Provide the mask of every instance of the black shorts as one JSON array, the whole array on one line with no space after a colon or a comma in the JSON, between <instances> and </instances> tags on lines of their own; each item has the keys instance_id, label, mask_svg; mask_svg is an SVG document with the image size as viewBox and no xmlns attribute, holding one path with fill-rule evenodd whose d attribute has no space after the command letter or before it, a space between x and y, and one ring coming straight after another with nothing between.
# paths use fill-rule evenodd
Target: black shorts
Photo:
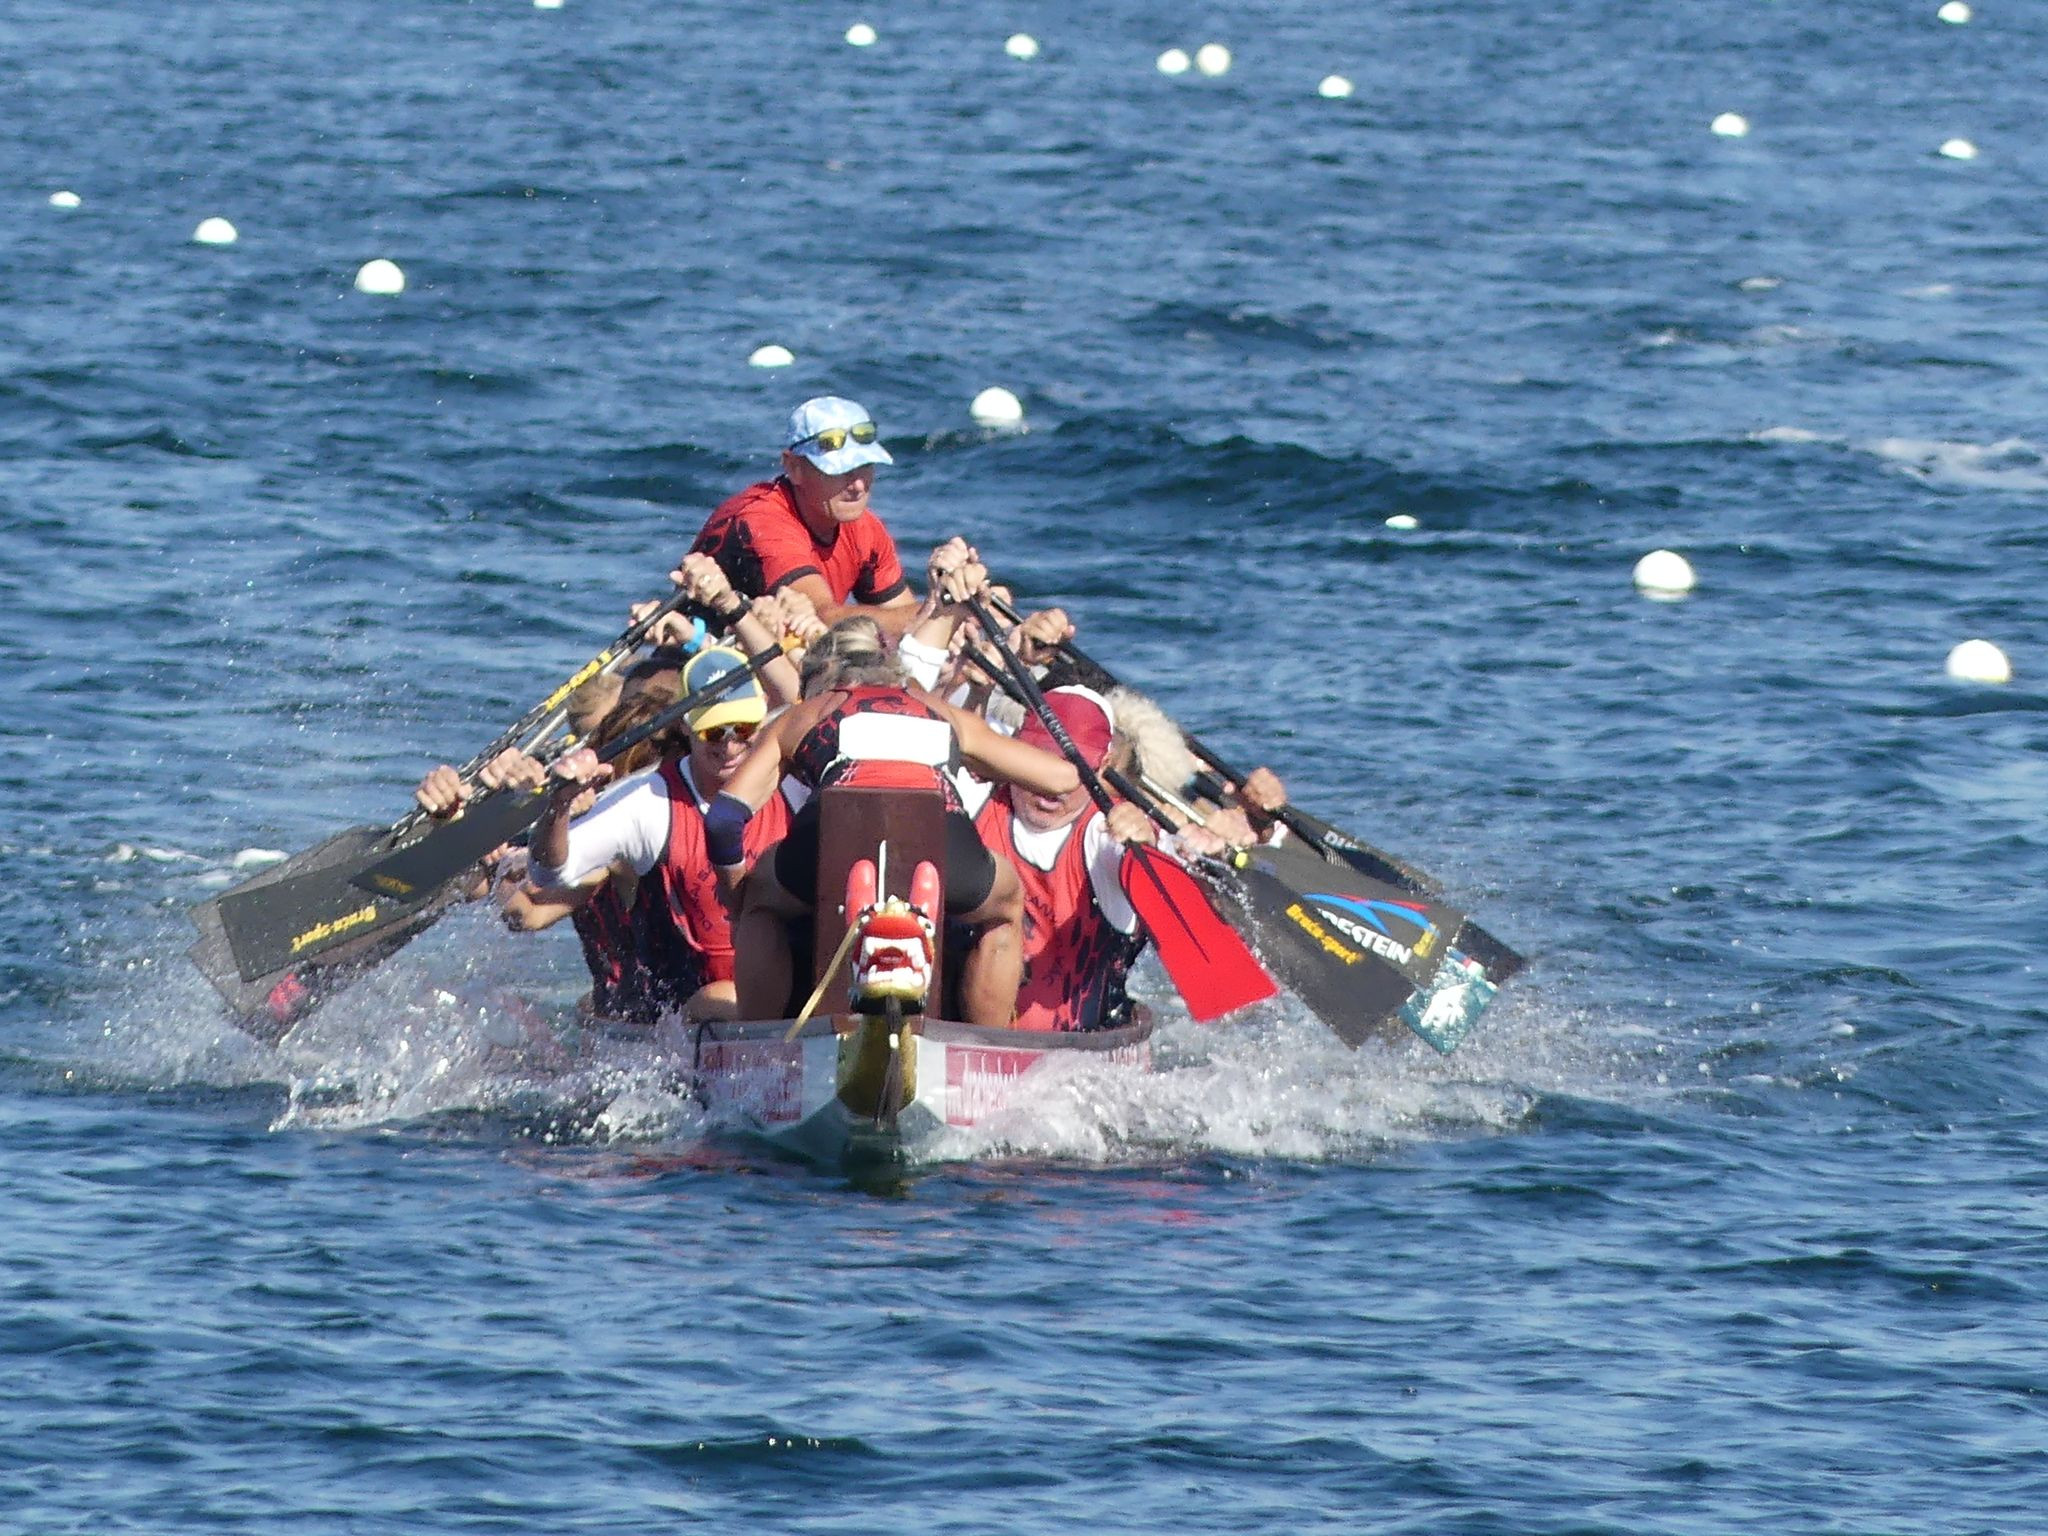
<instances>
[{"instance_id":1,"label":"black shorts","mask_svg":"<svg viewBox=\"0 0 2048 1536\"><path fill-rule=\"evenodd\" d=\"M946 819L946 847L943 877L946 914L956 917L980 908L991 895L997 873L995 858L964 811L948 811ZM795 816L786 837L772 850L774 876L792 896L816 905L820 801L814 796Z\"/></svg>"}]
</instances>

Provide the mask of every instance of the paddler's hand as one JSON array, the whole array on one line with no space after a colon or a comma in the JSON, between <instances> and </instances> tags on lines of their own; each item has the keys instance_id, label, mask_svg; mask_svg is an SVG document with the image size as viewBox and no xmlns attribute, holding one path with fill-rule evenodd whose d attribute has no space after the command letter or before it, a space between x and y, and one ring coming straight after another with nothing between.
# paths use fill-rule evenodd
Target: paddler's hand
<instances>
[{"instance_id":1,"label":"paddler's hand","mask_svg":"<svg viewBox=\"0 0 2048 1536\"><path fill-rule=\"evenodd\" d=\"M690 620L671 612L658 620L648 632L645 643L655 647L684 645L694 637L694 627ZM646 600L631 605L627 611L629 625L637 626L646 621L661 605L657 600Z\"/></svg>"},{"instance_id":2,"label":"paddler's hand","mask_svg":"<svg viewBox=\"0 0 2048 1536\"><path fill-rule=\"evenodd\" d=\"M1192 855L1219 858L1226 857L1230 850L1230 845L1208 828L1198 823L1188 822L1174 834L1174 840L1180 851Z\"/></svg>"},{"instance_id":3,"label":"paddler's hand","mask_svg":"<svg viewBox=\"0 0 2048 1536\"><path fill-rule=\"evenodd\" d=\"M1125 845L1150 845L1156 842L1155 825L1150 817L1136 805L1128 802L1117 802L1104 818L1105 829L1114 840Z\"/></svg>"},{"instance_id":4,"label":"paddler's hand","mask_svg":"<svg viewBox=\"0 0 2048 1536\"><path fill-rule=\"evenodd\" d=\"M1238 797L1249 807L1268 816L1274 815L1288 803L1284 784L1270 768L1261 766L1248 775L1238 791Z\"/></svg>"},{"instance_id":5,"label":"paddler's hand","mask_svg":"<svg viewBox=\"0 0 2048 1536\"><path fill-rule=\"evenodd\" d=\"M479 773L479 784L487 790L508 789L532 791L544 787L547 780L546 770L531 756L515 748L509 749L490 760Z\"/></svg>"},{"instance_id":6,"label":"paddler's hand","mask_svg":"<svg viewBox=\"0 0 2048 1536\"><path fill-rule=\"evenodd\" d=\"M699 607L730 622L746 609L746 603L734 590L722 569L708 554L693 552L685 556L678 568L671 573L671 580Z\"/></svg>"},{"instance_id":7,"label":"paddler's hand","mask_svg":"<svg viewBox=\"0 0 2048 1536\"><path fill-rule=\"evenodd\" d=\"M436 767L425 776L415 790L415 800L422 810L435 819L446 819L461 809L470 792L455 768L444 764Z\"/></svg>"},{"instance_id":8,"label":"paddler's hand","mask_svg":"<svg viewBox=\"0 0 2048 1536\"><path fill-rule=\"evenodd\" d=\"M937 594L953 574L964 567L978 562L977 552L961 537L955 536L933 549L927 563L927 591Z\"/></svg>"},{"instance_id":9,"label":"paddler's hand","mask_svg":"<svg viewBox=\"0 0 2048 1536\"><path fill-rule=\"evenodd\" d=\"M1206 817L1206 829L1231 847L1236 848L1249 847L1260 840L1244 811L1234 807L1218 809Z\"/></svg>"},{"instance_id":10,"label":"paddler's hand","mask_svg":"<svg viewBox=\"0 0 2048 1536\"><path fill-rule=\"evenodd\" d=\"M1053 652L1077 632L1063 610L1055 608L1030 614L1011 631L1008 637L1009 646L1026 665L1039 665L1051 661Z\"/></svg>"},{"instance_id":11,"label":"paddler's hand","mask_svg":"<svg viewBox=\"0 0 2048 1536\"><path fill-rule=\"evenodd\" d=\"M761 601L773 603L780 613L779 627L782 632L792 636L806 648L826 632L827 627L819 615L812 599L793 587L785 587Z\"/></svg>"},{"instance_id":12,"label":"paddler's hand","mask_svg":"<svg viewBox=\"0 0 2048 1536\"><path fill-rule=\"evenodd\" d=\"M594 751L586 747L580 747L562 756L551 765L548 772L555 782L552 804L555 808L567 809L572 807L575 800L587 790L597 788L610 781L613 775L612 765L601 762Z\"/></svg>"}]
</instances>

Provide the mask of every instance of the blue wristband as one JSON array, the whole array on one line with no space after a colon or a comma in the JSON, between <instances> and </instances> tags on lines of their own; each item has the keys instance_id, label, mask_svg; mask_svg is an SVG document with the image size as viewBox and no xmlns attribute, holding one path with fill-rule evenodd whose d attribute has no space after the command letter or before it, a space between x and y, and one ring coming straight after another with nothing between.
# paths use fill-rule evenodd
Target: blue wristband
<instances>
[{"instance_id":1,"label":"blue wristband","mask_svg":"<svg viewBox=\"0 0 2048 1536\"><path fill-rule=\"evenodd\" d=\"M720 793L711 802L704 814L706 850L714 867L727 868L742 865L745 860L744 836L754 813L744 801L728 793Z\"/></svg>"}]
</instances>

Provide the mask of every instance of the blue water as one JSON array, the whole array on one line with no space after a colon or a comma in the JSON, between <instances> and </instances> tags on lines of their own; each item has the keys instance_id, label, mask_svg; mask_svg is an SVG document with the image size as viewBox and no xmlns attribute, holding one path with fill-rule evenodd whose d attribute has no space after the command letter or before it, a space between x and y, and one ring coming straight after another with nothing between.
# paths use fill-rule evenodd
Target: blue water
<instances>
[{"instance_id":1,"label":"blue water","mask_svg":"<svg viewBox=\"0 0 2048 1536\"><path fill-rule=\"evenodd\" d=\"M1215 7L968 7L258 0L212 7L17 0L0 19L10 95L0 270L0 877L0 1529L40 1532L1216 1531L1964 1533L2037 1529L2048 1488L2048 1134L2039 947L2048 916L2048 627L2040 608L2048 470L2040 8L1986 0L1970 25L1942 25L1933 0ZM965 1154L890 1186L851 1185L730 1143L632 1060L564 1069L523 1034L519 998L555 1007L577 986L574 946L455 917L271 1052L230 1030L184 958L184 907L243 877L235 864L396 813L425 765L466 755L620 627L722 495L766 471L788 405L829 388L869 403L897 457L877 501L910 551L964 530L1022 594L1070 606L1090 647L1231 753L1276 764L1301 801L1423 865L1535 962L1451 1059L1411 1042L1349 1053L1290 1003L1218 1030L1168 1010L1158 1072L1073 1074ZM1638 597L1629 568L1659 545L1687 553L1701 585L1679 604ZM2008 687L1945 680L1947 648L1980 635L2012 654ZM991 382L1023 396L1029 432L983 433L965 404ZM1218 38L1237 52L1227 76L1165 78L1153 58ZM351 291L372 256L406 269L397 299ZM188 241L212 214L242 230L226 249Z\"/></svg>"}]
</instances>

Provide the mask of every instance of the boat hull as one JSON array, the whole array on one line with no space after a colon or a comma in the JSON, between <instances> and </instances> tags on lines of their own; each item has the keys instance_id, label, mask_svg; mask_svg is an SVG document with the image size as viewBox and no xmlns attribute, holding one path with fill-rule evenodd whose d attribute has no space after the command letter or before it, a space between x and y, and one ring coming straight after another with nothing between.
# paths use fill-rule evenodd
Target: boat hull
<instances>
[{"instance_id":1,"label":"boat hull","mask_svg":"<svg viewBox=\"0 0 2048 1536\"><path fill-rule=\"evenodd\" d=\"M898 1022L841 1014L809 1021L792 1036L790 1021L707 1022L692 1027L689 1056L695 1090L713 1116L807 1160L831 1166L913 1158L953 1131L972 1130L1028 1099L1037 1067L1062 1056L1148 1068L1153 1021L1146 1015L1118 1029L1080 1033L992 1030L952 1021L914 1017Z\"/></svg>"}]
</instances>

